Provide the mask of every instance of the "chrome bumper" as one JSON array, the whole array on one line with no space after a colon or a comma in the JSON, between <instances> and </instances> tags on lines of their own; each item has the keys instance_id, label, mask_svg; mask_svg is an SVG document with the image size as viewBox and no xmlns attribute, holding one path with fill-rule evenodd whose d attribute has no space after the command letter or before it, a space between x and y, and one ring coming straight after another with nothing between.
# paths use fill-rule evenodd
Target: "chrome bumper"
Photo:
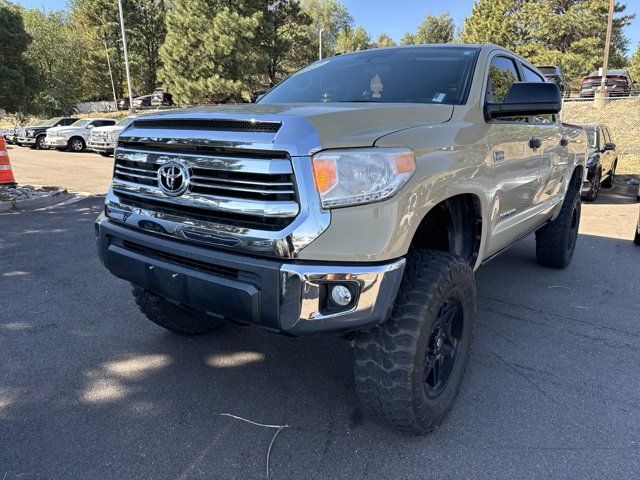
<instances>
[{"instance_id":1,"label":"chrome bumper","mask_svg":"<svg viewBox=\"0 0 640 480\"><path fill-rule=\"evenodd\" d=\"M36 140L36 138L30 137L20 137L17 139L17 143L19 143L23 145L26 145L35 144Z\"/></svg>"},{"instance_id":2,"label":"chrome bumper","mask_svg":"<svg viewBox=\"0 0 640 480\"><path fill-rule=\"evenodd\" d=\"M321 265L286 263L212 249L174 240L123 226L106 218L103 213L96 222L96 234L99 254L102 262L113 274L161 297L220 318L252 324L271 330L297 335L306 335L322 333L339 333L373 327L385 321L393 305L402 277L405 265L404 258L382 265ZM329 288L337 284L345 285L354 294L351 303L344 307L328 307Z\"/></svg>"},{"instance_id":3,"label":"chrome bumper","mask_svg":"<svg viewBox=\"0 0 640 480\"><path fill-rule=\"evenodd\" d=\"M99 152L110 152L114 150L116 145L115 142L95 142L89 141L87 146L89 150L91 150Z\"/></svg>"},{"instance_id":4,"label":"chrome bumper","mask_svg":"<svg viewBox=\"0 0 640 480\"><path fill-rule=\"evenodd\" d=\"M45 141L44 142L45 146L50 147L67 147L68 143L68 139L60 138L55 138L45 137Z\"/></svg>"}]
</instances>

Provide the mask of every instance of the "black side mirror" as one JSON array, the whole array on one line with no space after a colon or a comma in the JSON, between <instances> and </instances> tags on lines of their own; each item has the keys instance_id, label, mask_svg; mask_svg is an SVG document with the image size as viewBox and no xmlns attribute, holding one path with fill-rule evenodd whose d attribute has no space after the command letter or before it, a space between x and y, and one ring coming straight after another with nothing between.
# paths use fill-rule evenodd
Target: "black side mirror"
<instances>
[{"instance_id":1,"label":"black side mirror","mask_svg":"<svg viewBox=\"0 0 640 480\"><path fill-rule=\"evenodd\" d=\"M615 150L616 146L614 143L605 143L603 147L602 148L602 152L611 151Z\"/></svg>"},{"instance_id":2,"label":"black side mirror","mask_svg":"<svg viewBox=\"0 0 640 480\"><path fill-rule=\"evenodd\" d=\"M485 106L485 118L490 119L519 116L523 117L526 116L556 114L561 111L562 104L560 90L557 84L553 83L536 83L520 82L512 84L506 96L504 103L499 104L495 103L487 103Z\"/></svg>"}]
</instances>

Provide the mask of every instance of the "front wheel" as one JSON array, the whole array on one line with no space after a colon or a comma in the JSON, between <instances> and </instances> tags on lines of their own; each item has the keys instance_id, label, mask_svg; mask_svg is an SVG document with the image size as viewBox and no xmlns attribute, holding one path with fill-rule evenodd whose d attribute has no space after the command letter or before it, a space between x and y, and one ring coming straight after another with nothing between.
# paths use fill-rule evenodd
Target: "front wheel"
<instances>
[{"instance_id":1,"label":"front wheel","mask_svg":"<svg viewBox=\"0 0 640 480\"><path fill-rule=\"evenodd\" d=\"M46 138L45 135L40 135L42 136L37 137L35 144L35 148L41 150L46 149L45 138Z\"/></svg>"},{"instance_id":2,"label":"front wheel","mask_svg":"<svg viewBox=\"0 0 640 480\"><path fill-rule=\"evenodd\" d=\"M461 258L447 253L413 249L408 255L405 273L390 318L383 324L367 332L359 332L356 337L355 370L356 389L362 404L391 425L401 430L417 434L427 434L439 425L454 403L469 359L476 314L476 289L472 267Z\"/></svg>"},{"instance_id":3,"label":"front wheel","mask_svg":"<svg viewBox=\"0 0 640 480\"><path fill-rule=\"evenodd\" d=\"M70 151L78 153L83 151L85 147L85 144L82 138L73 138L69 141L68 146L68 148Z\"/></svg>"},{"instance_id":4,"label":"front wheel","mask_svg":"<svg viewBox=\"0 0 640 480\"><path fill-rule=\"evenodd\" d=\"M555 268L566 268L570 263L574 253L577 241L581 212L580 189L574 185L570 185L561 208L560 213L557 218L535 232L537 261L542 265Z\"/></svg>"},{"instance_id":5,"label":"front wheel","mask_svg":"<svg viewBox=\"0 0 640 480\"><path fill-rule=\"evenodd\" d=\"M150 293L139 287L134 286L132 292L137 305L142 313L150 320L160 326L175 333L183 335L195 335L207 332L217 327L221 322L208 315L201 313L192 311L174 304L163 298Z\"/></svg>"}]
</instances>

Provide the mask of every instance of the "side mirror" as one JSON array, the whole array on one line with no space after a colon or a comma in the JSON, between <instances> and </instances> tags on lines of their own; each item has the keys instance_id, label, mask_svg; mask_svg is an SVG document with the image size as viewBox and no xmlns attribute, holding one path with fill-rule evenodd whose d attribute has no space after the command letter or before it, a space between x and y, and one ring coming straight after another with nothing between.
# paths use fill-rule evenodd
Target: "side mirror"
<instances>
[{"instance_id":1,"label":"side mirror","mask_svg":"<svg viewBox=\"0 0 640 480\"><path fill-rule=\"evenodd\" d=\"M94 128L94 125L88 125L87 124L86 129L90 129Z\"/></svg>"},{"instance_id":2,"label":"side mirror","mask_svg":"<svg viewBox=\"0 0 640 480\"><path fill-rule=\"evenodd\" d=\"M603 147L602 148L602 152L611 151L615 150L616 146L614 143L605 143Z\"/></svg>"},{"instance_id":3,"label":"side mirror","mask_svg":"<svg viewBox=\"0 0 640 480\"><path fill-rule=\"evenodd\" d=\"M512 84L506 96L504 103L499 104L495 103L487 103L485 106L485 117L488 119L494 119L508 117L556 114L561 111L562 105L560 90L557 84L553 83L536 83L521 82Z\"/></svg>"}]
</instances>

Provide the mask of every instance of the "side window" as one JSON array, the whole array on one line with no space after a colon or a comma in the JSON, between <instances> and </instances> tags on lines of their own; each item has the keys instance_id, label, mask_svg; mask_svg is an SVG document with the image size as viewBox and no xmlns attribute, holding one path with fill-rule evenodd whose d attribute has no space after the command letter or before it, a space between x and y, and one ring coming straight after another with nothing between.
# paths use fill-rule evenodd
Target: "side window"
<instances>
[{"instance_id":1,"label":"side window","mask_svg":"<svg viewBox=\"0 0 640 480\"><path fill-rule=\"evenodd\" d=\"M524 73L525 79L526 82L537 83L543 83L545 82L544 78L527 66L523 64L522 63L522 68Z\"/></svg>"},{"instance_id":2,"label":"side window","mask_svg":"<svg viewBox=\"0 0 640 480\"><path fill-rule=\"evenodd\" d=\"M520 79L515 63L511 58L497 56L492 59L489 70L485 102L492 103L503 103L512 84L518 82Z\"/></svg>"}]
</instances>

